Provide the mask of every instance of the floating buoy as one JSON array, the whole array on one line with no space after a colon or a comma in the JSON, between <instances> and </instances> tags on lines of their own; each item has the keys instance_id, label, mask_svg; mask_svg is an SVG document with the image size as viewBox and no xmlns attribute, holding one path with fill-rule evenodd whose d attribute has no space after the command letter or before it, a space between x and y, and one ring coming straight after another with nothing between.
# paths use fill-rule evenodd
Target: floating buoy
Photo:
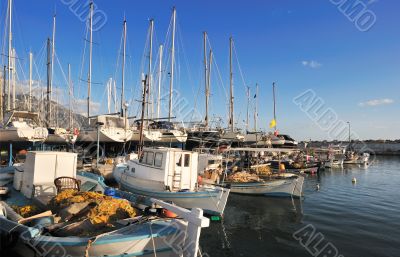
<instances>
[{"instance_id":1,"label":"floating buoy","mask_svg":"<svg viewBox=\"0 0 400 257\"><path fill-rule=\"evenodd\" d=\"M319 191L320 189L320 185L318 183L316 186L316 190Z\"/></svg>"},{"instance_id":2,"label":"floating buoy","mask_svg":"<svg viewBox=\"0 0 400 257\"><path fill-rule=\"evenodd\" d=\"M354 178L353 176L352 182L354 185L357 181L355 177Z\"/></svg>"}]
</instances>

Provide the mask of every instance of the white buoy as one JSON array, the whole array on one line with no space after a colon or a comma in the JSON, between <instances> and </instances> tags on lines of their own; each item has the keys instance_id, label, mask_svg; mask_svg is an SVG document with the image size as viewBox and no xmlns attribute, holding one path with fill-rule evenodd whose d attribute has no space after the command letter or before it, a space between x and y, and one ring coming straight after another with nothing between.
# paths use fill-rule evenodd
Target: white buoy
<instances>
[{"instance_id":1,"label":"white buoy","mask_svg":"<svg viewBox=\"0 0 400 257\"><path fill-rule=\"evenodd\" d=\"M316 186L316 190L319 191L320 189L320 185L318 183Z\"/></svg>"},{"instance_id":2,"label":"white buoy","mask_svg":"<svg viewBox=\"0 0 400 257\"><path fill-rule=\"evenodd\" d=\"M352 182L354 185L357 181L355 177L354 178L353 176Z\"/></svg>"}]
</instances>

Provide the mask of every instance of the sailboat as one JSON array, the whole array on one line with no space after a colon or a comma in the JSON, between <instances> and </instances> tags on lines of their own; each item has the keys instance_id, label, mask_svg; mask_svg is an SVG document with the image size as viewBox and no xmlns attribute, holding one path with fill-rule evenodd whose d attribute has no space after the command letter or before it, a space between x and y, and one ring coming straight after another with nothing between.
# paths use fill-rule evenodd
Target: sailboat
<instances>
[{"instance_id":1,"label":"sailboat","mask_svg":"<svg viewBox=\"0 0 400 257\"><path fill-rule=\"evenodd\" d=\"M1 122L3 123L0 129L0 142L42 142L47 138L48 134L47 129L42 127L41 124L38 113L31 110L31 83L30 81L29 100L30 104L29 111L21 111L16 109L16 52L12 45L12 5L13 1L9 0L8 3L8 66L8 79L6 79L6 69L4 69L3 76L3 84L2 82L3 90L8 94L1 95ZM7 105L2 106L6 101L6 95L7 95ZM7 86L5 85L7 80Z\"/></svg>"},{"instance_id":2,"label":"sailboat","mask_svg":"<svg viewBox=\"0 0 400 257\"><path fill-rule=\"evenodd\" d=\"M229 39L229 45L230 45L229 49L230 77L230 87L229 108L229 127L228 129L223 131L221 135L222 140L223 139L228 140L235 142L240 142L244 141L245 137L234 127L234 103L233 82L233 67L232 63L233 55L232 49L233 51L233 39L231 36Z\"/></svg>"},{"instance_id":3,"label":"sailboat","mask_svg":"<svg viewBox=\"0 0 400 257\"><path fill-rule=\"evenodd\" d=\"M132 136L132 131L129 127L126 110L127 105L124 101L124 67L122 70L123 76L122 83L121 114L109 114L93 116L90 116L90 98L92 78L92 56L93 34L93 3L90 3L89 20L89 30L90 34L89 45L89 61L88 84L87 113L87 115L89 126L82 129L79 134L78 141L83 142L92 142L97 140L98 137L100 142L126 142L130 140ZM123 24L124 32L124 46L126 43L126 21L125 19ZM125 46L124 48L123 58L125 61ZM124 62L123 67L126 66Z\"/></svg>"},{"instance_id":4,"label":"sailboat","mask_svg":"<svg viewBox=\"0 0 400 257\"><path fill-rule=\"evenodd\" d=\"M150 126L153 130L157 130L162 133L159 142L166 143L182 143L186 142L187 138L187 134L186 130L182 128L178 129L175 124L171 122L173 115L172 111L173 105L172 99L174 82L175 60L175 45L176 23L176 10L174 6L172 16L172 31L171 54L170 76L169 95L169 104L168 121L163 121L157 120L153 122ZM151 78L148 79L151 81Z\"/></svg>"}]
</instances>

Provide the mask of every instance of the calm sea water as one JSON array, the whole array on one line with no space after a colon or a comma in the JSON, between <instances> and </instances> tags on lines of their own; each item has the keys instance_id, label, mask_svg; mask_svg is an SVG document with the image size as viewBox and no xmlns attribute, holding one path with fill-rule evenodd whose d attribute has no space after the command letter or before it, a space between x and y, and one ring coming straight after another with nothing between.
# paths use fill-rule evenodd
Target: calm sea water
<instances>
[{"instance_id":1,"label":"calm sea water","mask_svg":"<svg viewBox=\"0 0 400 257\"><path fill-rule=\"evenodd\" d=\"M212 223L210 228L202 230L201 242L202 251L212 257L221 256L270 257L299 257L324 256L324 254L314 254L329 243L329 247L334 247L342 257L396 257L400 256L400 157L377 157L374 163L368 167L347 166L343 168L324 171L315 176L307 176L305 183L303 200L278 199L261 197L251 197L231 195L226 210L224 220L219 223ZM316 239L324 238L320 244L316 245L317 239L310 244L318 250L309 249L311 253L294 238L293 234L303 228L303 232L310 231L311 225L315 230L314 235L320 233ZM335 256L335 249L333 251L325 257ZM352 177L357 178L357 184L352 184ZM316 190L316 183L320 183L320 191ZM310 238L306 234L302 233L304 239Z\"/></svg>"}]
</instances>

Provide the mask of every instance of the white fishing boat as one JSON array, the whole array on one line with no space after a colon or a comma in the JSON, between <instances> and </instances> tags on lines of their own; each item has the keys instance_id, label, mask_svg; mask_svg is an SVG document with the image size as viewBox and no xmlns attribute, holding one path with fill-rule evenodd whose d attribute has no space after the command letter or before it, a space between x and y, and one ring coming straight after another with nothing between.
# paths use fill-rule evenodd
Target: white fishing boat
<instances>
[{"instance_id":1,"label":"white fishing boat","mask_svg":"<svg viewBox=\"0 0 400 257\"><path fill-rule=\"evenodd\" d=\"M48 130L40 125L39 114L34 112L22 111L11 111L4 125L0 130L0 142L41 142L45 141L48 135Z\"/></svg>"},{"instance_id":2,"label":"white fishing boat","mask_svg":"<svg viewBox=\"0 0 400 257\"><path fill-rule=\"evenodd\" d=\"M0 250L12 250L21 256L29 257L40 256L174 256L186 256L193 257L198 256L201 228L209 226L209 220L203 217L203 213L201 209L196 208L190 211L162 201L108 188L104 183L102 177L87 173L76 173L76 154L72 153L50 152L28 152L22 183L22 187L20 192L9 186L7 201L0 201L0 233L2 241ZM96 206L100 206L104 201L109 201L118 206L115 212L121 212L132 209L134 217L122 218L118 215L94 226L90 223L99 221L89 214L96 212ZM57 203L60 198L70 202L70 198L61 198L64 193L88 197L93 196L103 200L95 200L88 203L83 208L79 204L86 203L73 201L61 210L48 207ZM38 208L39 214L23 218L15 209L23 208L27 206ZM159 215L155 210L159 210L164 215ZM172 214L180 218L172 218Z\"/></svg>"},{"instance_id":3,"label":"white fishing boat","mask_svg":"<svg viewBox=\"0 0 400 257\"><path fill-rule=\"evenodd\" d=\"M78 137L77 141L82 142L93 142L97 141L98 131L99 133L99 142L125 142L131 140L132 136L132 131L126 123L125 118L118 115L100 115L89 119L90 126L86 128L81 129Z\"/></svg>"},{"instance_id":4,"label":"white fishing boat","mask_svg":"<svg viewBox=\"0 0 400 257\"><path fill-rule=\"evenodd\" d=\"M293 151L292 149L262 148L230 148L227 155L239 156L240 161L236 160L232 160L232 166L227 169L221 185L230 187L232 193L237 194L256 195L271 196L300 198L302 195L304 177L298 174L277 172L279 173L272 172L274 171L269 168L269 164L264 162L269 158L266 157L260 158L267 154L274 154L280 156L284 153L289 153ZM236 169L242 170L237 173ZM227 176L229 171L231 175Z\"/></svg>"},{"instance_id":5,"label":"white fishing boat","mask_svg":"<svg viewBox=\"0 0 400 257\"><path fill-rule=\"evenodd\" d=\"M190 209L195 208L202 208L206 213L214 215L222 215L225 208L230 190L222 187L214 186L200 186L198 183L198 154L194 152L186 151L174 148L145 148L139 159L128 160L126 163L117 165L114 169L113 174L115 179L119 184L121 189L131 192L148 196L166 201L170 201L180 206Z\"/></svg>"}]
</instances>

